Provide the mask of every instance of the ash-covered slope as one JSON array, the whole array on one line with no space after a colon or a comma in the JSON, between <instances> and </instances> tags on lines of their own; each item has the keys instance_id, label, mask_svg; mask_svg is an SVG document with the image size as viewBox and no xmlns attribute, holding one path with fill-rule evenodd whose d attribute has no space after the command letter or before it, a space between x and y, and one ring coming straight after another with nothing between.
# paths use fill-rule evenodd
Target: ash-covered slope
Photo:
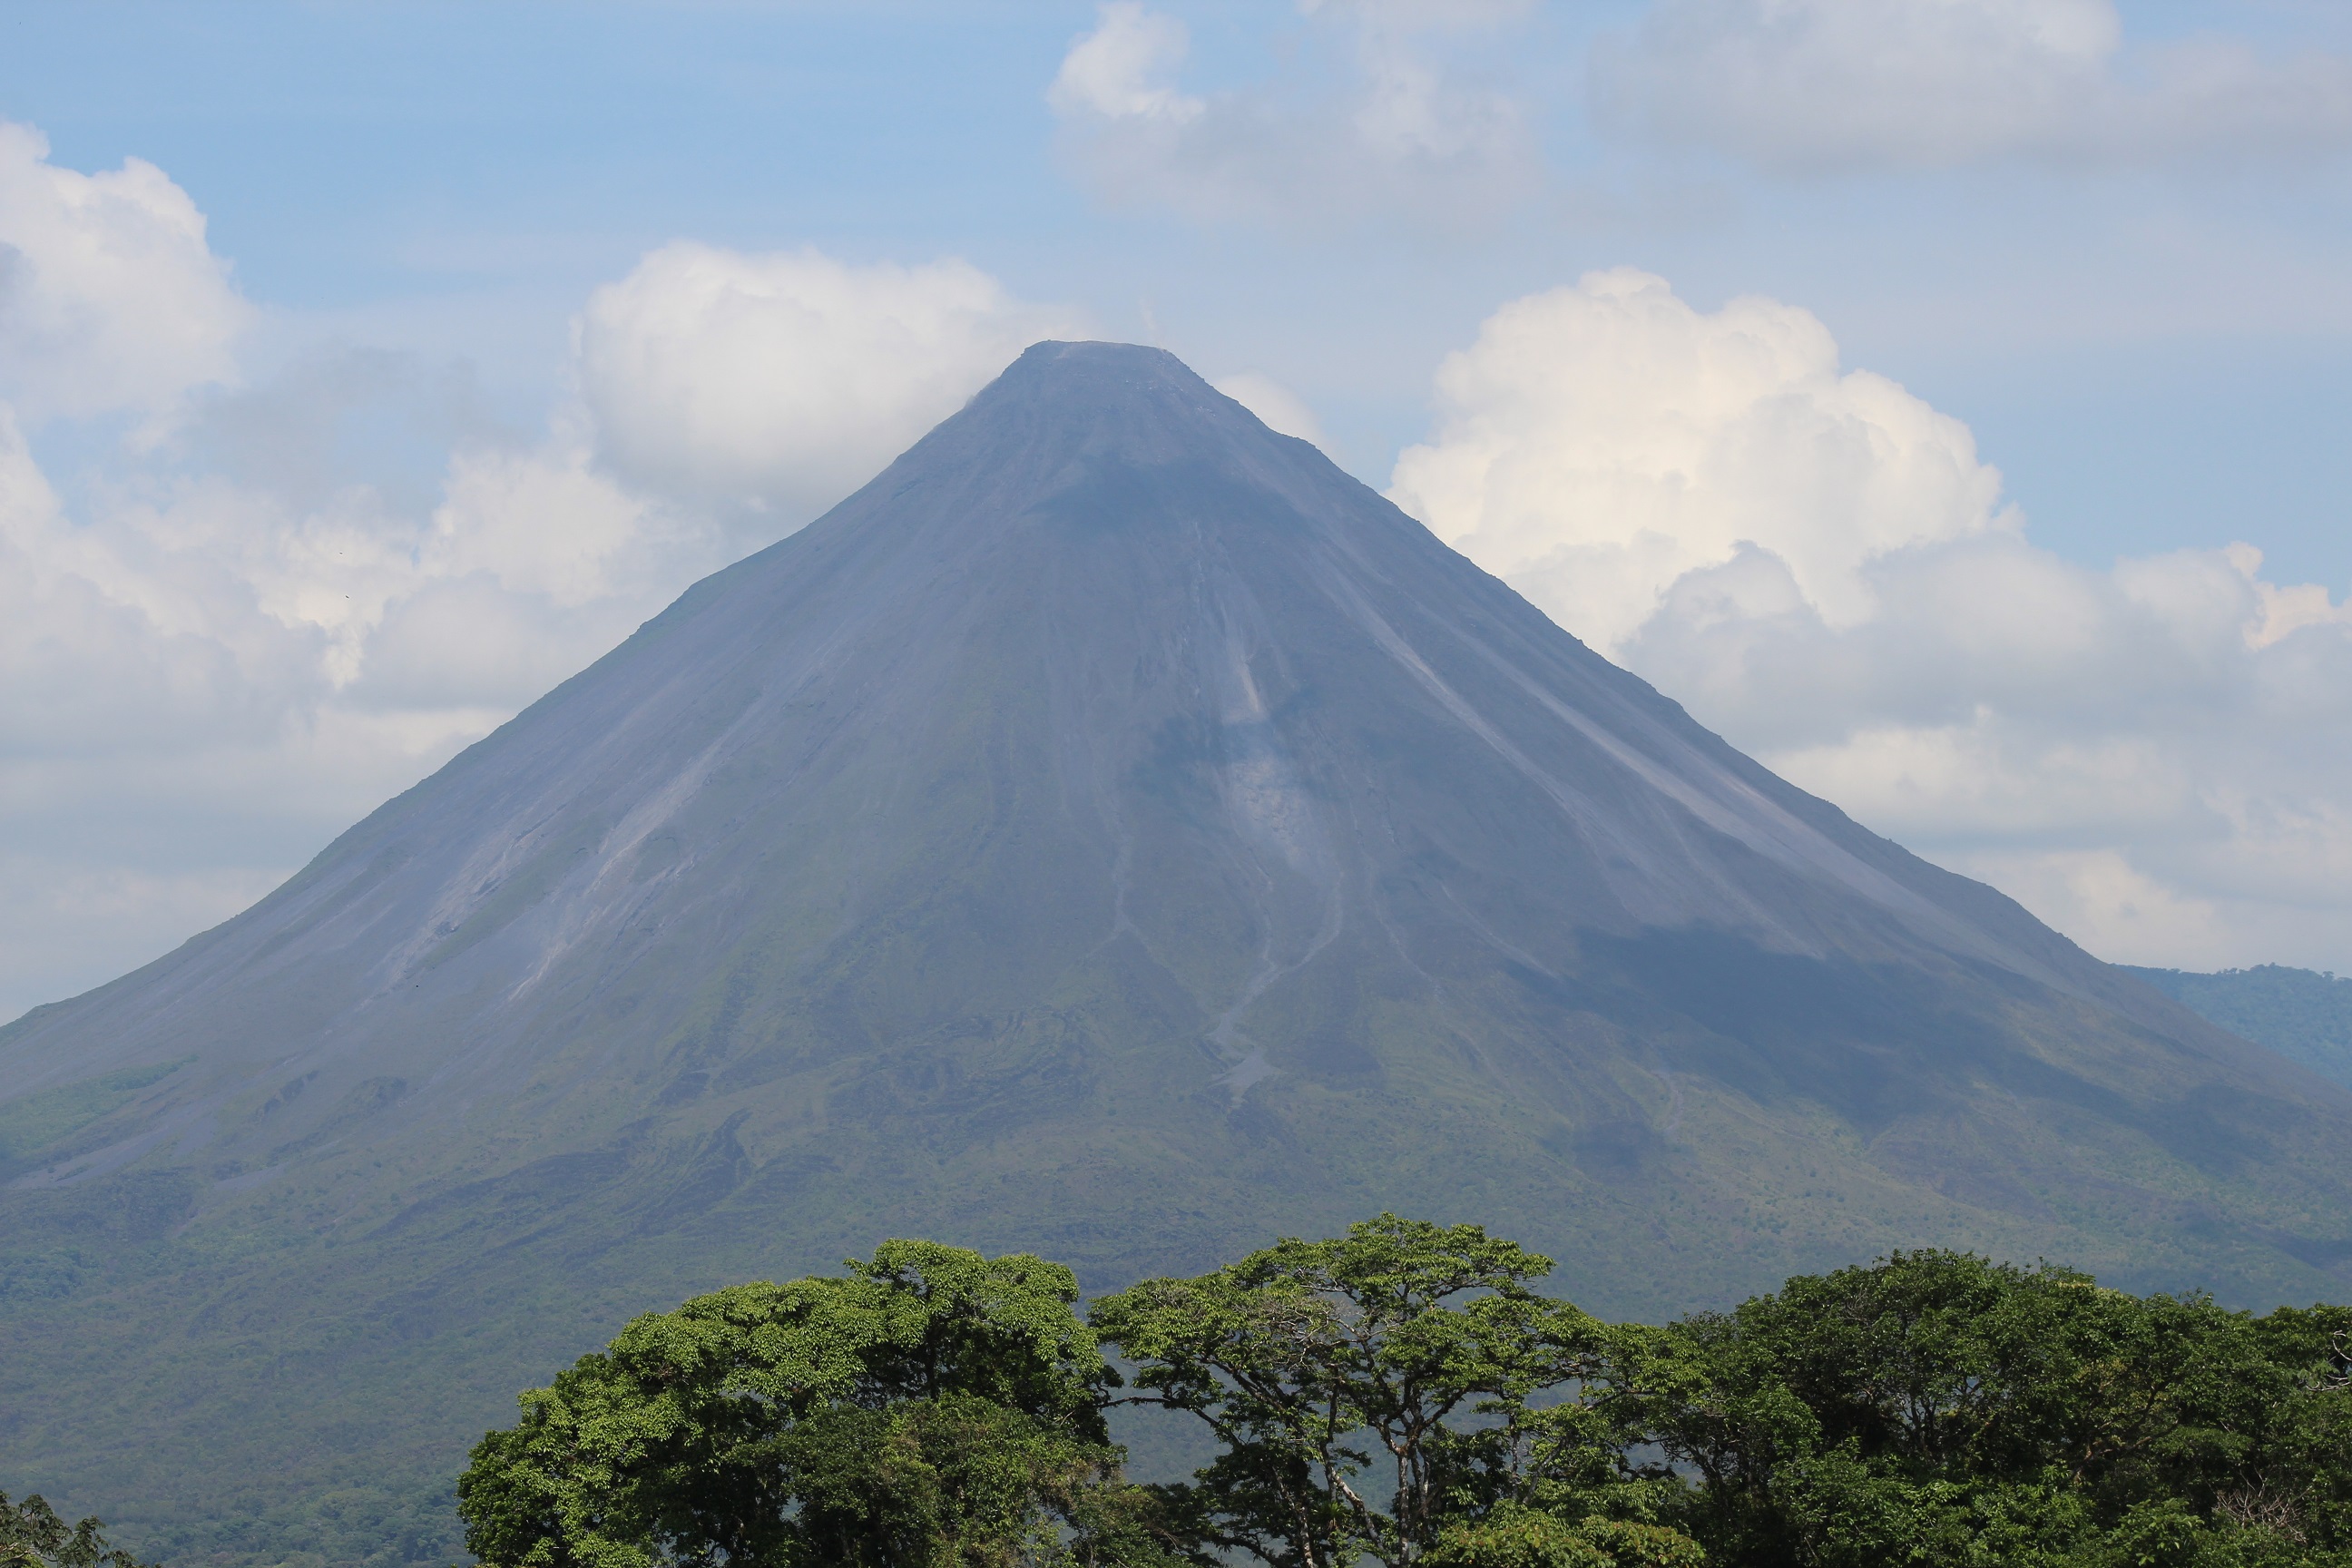
<instances>
[{"instance_id":1,"label":"ash-covered slope","mask_svg":"<svg viewBox=\"0 0 2352 1568\"><path fill-rule=\"evenodd\" d=\"M1101 1286L1389 1207L1488 1223L1561 1258L1560 1286L1599 1310L1659 1312L1775 1283L1786 1272L1930 1242L2063 1258L2126 1279L2264 1300L2326 1293L2352 1230L2352 1097L2230 1037L2076 948L1990 889L1931 868L1743 758L1300 442L1276 435L1157 350L1045 343L816 525L695 587L623 647L352 830L257 908L135 974L0 1031L0 1468L188 1531L231 1468L276 1497L362 1478L445 1476L511 1395L639 1310L730 1278L803 1270L896 1233L1048 1252ZM234 1535L272 1552L317 1523Z\"/></svg>"}]
</instances>

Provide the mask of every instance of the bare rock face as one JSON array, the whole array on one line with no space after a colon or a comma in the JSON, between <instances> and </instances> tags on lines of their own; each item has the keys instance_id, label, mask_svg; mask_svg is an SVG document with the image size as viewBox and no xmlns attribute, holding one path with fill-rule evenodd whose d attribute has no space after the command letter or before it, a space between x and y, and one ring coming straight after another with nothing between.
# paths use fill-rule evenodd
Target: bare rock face
<instances>
[{"instance_id":1,"label":"bare rock face","mask_svg":"<svg viewBox=\"0 0 2352 1568\"><path fill-rule=\"evenodd\" d=\"M106 1505L152 1540L275 1562L330 1529L294 1500L335 1488L385 1541L511 1399L642 1310L731 1279L802 1272L900 1233L1063 1258L1097 1289L1382 1210L1484 1222L1560 1258L1559 1288L1601 1312L1658 1314L1770 1287L1786 1274L1930 1243L2066 1259L2137 1287L2202 1288L2251 1303L2335 1294L2352 1239L2352 1096L2208 1026L1979 885L1932 868L1745 759L1299 441L1276 435L1158 350L1044 342L852 499L799 534L698 584L627 643L357 826L257 908L126 978L0 1032L0 1472ZM380 1560L444 1561L446 1522L427 1512Z\"/></svg>"}]
</instances>

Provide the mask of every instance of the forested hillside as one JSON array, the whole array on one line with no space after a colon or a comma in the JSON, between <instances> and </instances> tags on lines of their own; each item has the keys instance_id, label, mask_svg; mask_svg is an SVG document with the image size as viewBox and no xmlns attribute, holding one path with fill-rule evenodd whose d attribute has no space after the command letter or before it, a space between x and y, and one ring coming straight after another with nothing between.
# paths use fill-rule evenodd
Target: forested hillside
<instances>
[{"instance_id":1,"label":"forested hillside","mask_svg":"<svg viewBox=\"0 0 2352 1568\"><path fill-rule=\"evenodd\" d=\"M2220 1026L2272 1049L2337 1082L2352 1087L2352 979L2292 967L2266 964L2210 973L2125 966L2127 970Z\"/></svg>"}]
</instances>

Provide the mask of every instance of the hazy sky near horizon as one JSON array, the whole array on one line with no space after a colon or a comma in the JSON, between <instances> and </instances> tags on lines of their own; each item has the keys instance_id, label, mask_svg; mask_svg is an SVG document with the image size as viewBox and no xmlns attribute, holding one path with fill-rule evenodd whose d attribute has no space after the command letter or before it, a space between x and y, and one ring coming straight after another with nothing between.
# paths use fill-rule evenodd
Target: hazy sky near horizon
<instances>
[{"instance_id":1,"label":"hazy sky near horizon","mask_svg":"<svg viewBox=\"0 0 2352 1568\"><path fill-rule=\"evenodd\" d=\"M0 1017L105 981L245 907L363 814L613 644L694 578L791 531L846 492L1041 335L1155 342L1333 458L1766 763L1934 860L1995 883L2105 958L2203 968L2274 961L2352 972L2352 10L2332 0L1307 0L1290 4L37 4L0 2Z\"/></svg>"}]
</instances>

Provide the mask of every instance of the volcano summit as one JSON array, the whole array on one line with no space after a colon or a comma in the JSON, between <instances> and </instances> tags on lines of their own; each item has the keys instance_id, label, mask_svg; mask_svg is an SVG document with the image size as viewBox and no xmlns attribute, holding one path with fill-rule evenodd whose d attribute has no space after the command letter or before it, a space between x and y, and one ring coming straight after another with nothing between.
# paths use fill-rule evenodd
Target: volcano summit
<instances>
[{"instance_id":1,"label":"volcano summit","mask_svg":"<svg viewBox=\"0 0 2352 1568\"><path fill-rule=\"evenodd\" d=\"M260 905L127 978L0 1030L0 1438L10 1468L202 1543L207 1517L335 1489L381 1511L446 1478L511 1398L642 1310L730 1279L803 1272L898 1234L1068 1259L1096 1289L1380 1211L1479 1221L1559 1258L1559 1288L1602 1313L1661 1313L1773 1286L1786 1274L1930 1243L2065 1260L2141 1288L2207 1288L2248 1303L2339 1293L2352 1239L2352 1096L2201 1022L1981 886L1929 866L1747 760L1298 440L1276 435L1158 350L1045 342L824 519L694 587L613 653L347 833Z\"/></svg>"}]
</instances>

